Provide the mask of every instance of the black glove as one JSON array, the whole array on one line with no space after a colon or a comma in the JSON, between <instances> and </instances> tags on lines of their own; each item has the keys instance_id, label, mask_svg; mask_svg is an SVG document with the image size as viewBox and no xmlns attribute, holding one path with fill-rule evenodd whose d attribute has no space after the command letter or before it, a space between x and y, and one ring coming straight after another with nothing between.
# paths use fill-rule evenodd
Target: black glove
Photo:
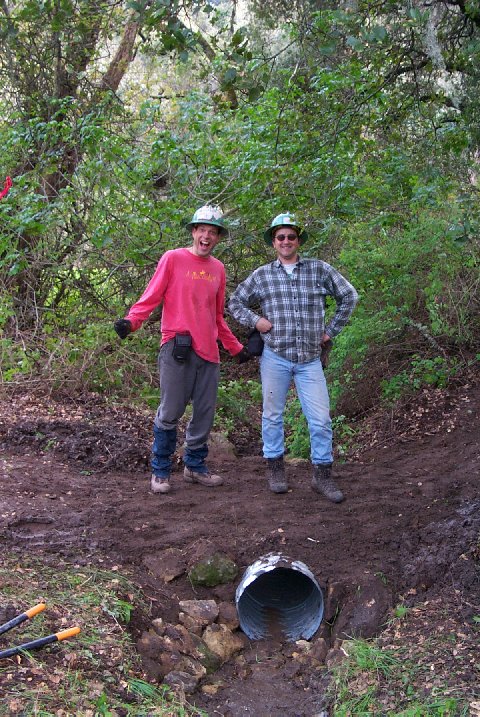
<instances>
[{"instance_id":1,"label":"black glove","mask_svg":"<svg viewBox=\"0 0 480 717\"><path fill-rule=\"evenodd\" d=\"M239 364L242 364L248 361L252 358L252 356L246 347L243 347L239 353L235 356Z\"/></svg>"},{"instance_id":2,"label":"black glove","mask_svg":"<svg viewBox=\"0 0 480 717\"><path fill-rule=\"evenodd\" d=\"M114 322L114 329L118 335L121 339L125 339L132 331L132 326L130 321L126 319L119 319Z\"/></svg>"},{"instance_id":3,"label":"black glove","mask_svg":"<svg viewBox=\"0 0 480 717\"><path fill-rule=\"evenodd\" d=\"M262 354L264 347L264 343L260 333L255 327L249 334L247 344L247 349L252 356L259 356Z\"/></svg>"}]
</instances>

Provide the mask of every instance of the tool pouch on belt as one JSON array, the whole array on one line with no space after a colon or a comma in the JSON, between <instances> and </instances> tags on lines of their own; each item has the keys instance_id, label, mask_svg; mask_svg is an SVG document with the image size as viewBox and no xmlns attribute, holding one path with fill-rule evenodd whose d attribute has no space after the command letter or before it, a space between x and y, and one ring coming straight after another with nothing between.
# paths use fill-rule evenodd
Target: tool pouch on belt
<instances>
[{"instance_id":1,"label":"tool pouch on belt","mask_svg":"<svg viewBox=\"0 0 480 717\"><path fill-rule=\"evenodd\" d=\"M192 338L190 334L177 333L175 336L172 354L175 360L181 363L185 362L188 357L191 350L192 342Z\"/></svg>"}]
</instances>

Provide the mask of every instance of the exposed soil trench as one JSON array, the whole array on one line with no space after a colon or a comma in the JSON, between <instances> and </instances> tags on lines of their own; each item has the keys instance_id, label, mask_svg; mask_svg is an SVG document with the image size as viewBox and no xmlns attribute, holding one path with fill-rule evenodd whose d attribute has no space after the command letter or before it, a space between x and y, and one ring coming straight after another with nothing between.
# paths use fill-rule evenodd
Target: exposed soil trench
<instances>
[{"instance_id":1,"label":"exposed soil trench","mask_svg":"<svg viewBox=\"0 0 480 717\"><path fill-rule=\"evenodd\" d=\"M478 434L480 395L479 386L465 386L433 404L418 404L392 434L385 433L368 448L351 456L348 463L337 463L336 474L347 499L340 505L331 504L310 490L310 465L302 460L288 463L291 490L285 495L270 494L266 487L263 459L258 455L258 436L251 441L252 455L244 445L236 455L222 441L211 449L210 465L224 476L225 484L216 490L183 483L180 470L174 474L174 491L163 497L149 493L148 459L151 415L107 409L100 401L54 403L46 399L21 396L0 405L1 472L0 497L0 538L4 550L27 548L45 555L57 554L73 561L93 563L101 556L104 563L129 567L153 605L153 616L176 625L180 600L209 599L234 604L235 589L245 569L260 557L275 551L305 563L316 577L325 596L325 617L313 641L323 638L331 650L344 635L377 635L396 600L455 588L478 595L478 565L462 557L478 539L480 524L478 480L480 459ZM216 673L217 687L209 691L198 688L188 699L214 716L261 715L265 717L309 717L324 709L324 672L317 669L326 656L317 654L317 662L291 659L297 647L274 636L270 639L248 642L237 659L227 661ZM193 588L186 573L195 562L217 551L229 556L239 567L238 579L213 588ZM182 569L174 579L165 580L165 564L173 549ZM133 623L139 637L145 625Z\"/></svg>"}]
</instances>

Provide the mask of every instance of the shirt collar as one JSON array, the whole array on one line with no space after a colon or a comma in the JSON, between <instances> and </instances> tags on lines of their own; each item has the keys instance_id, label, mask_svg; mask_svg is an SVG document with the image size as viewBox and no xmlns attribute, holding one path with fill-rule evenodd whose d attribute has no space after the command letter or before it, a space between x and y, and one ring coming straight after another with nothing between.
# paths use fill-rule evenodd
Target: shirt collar
<instances>
[{"instance_id":1,"label":"shirt collar","mask_svg":"<svg viewBox=\"0 0 480 717\"><path fill-rule=\"evenodd\" d=\"M279 268L282 266L283 266L281 261L277 258L273 261L274 267L275 265L278 269ZM304 261L300 255L299 255L297 260L296 265L300 265L304 263Z\"/></svg>"}]
</instances>

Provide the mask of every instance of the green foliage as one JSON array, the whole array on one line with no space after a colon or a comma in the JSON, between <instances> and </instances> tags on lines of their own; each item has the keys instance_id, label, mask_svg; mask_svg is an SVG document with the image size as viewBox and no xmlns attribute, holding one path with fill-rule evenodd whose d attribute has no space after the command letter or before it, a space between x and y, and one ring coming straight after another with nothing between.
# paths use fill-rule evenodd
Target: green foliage
<instances>
[{"instance_id":1,"label":"green foliage","mask_svg":"<svg viewBox=\"0 0 480 717\"><path fill-rule=\"evenodd\" d=\"M285 434L285 442L287 450L290 456L297 458L310 459L311 447L307 422L301 408L300 402L292 389L287 398L286 408L284 416ZM335 451L339 456L343 455L351 444L355 435L355 432L344 415L333 415L332 422L332 427L334 435L334 445Z\"/></svg>"},{"instance_id":2,"label":"green foliage","mask_svg":"<svg viewBox=\"0 0 480 717\"><path fill-rule=\"evenodd\" d=\"M222 430L227 436L234 434L239 431L239 426L244 425L251 425L253 416L259 413L262 399L261 386L258 381L250 380L245 381L237 380L220 381L217 399L217 406L215 418L215 426L218 430Z\"/></svg>"},{"instance_id":3,"label":"green foliage","mask_svg":"<svg viewBox=\"0 0 480 717\"><path fill-rule=\"evenodd\" d=\"M134 605L124 600L117 600L112 608L105 600L102 604L102 608L107 614L111 616L116 620L125 624L128 624L130 621L131 615L134 610Z\"/></svg>"},{"instance_id":4,"label":"green foliage","mask_svg":"<svg viewBox=\"0 0 480 717\"><path fill-rule=\"evenodd\" d=\"M386 714L385 708L379 699L379 689L382 684L402 686L402 694L395 690L396 704L395 715L406 717L454 717L467 714L468 708L466 701L447 695L442 695L440 690L430 697L418 695L415 687L411 684L418 667L404 658L400 650L389 650L378 646L374 641L356 640L347 640L342 645L347 657L333 672L333 679L329 689L331 695L333 712L336 716Z\"/></svg>"},{"instance_id":5,"label":"green foliage","mask_svg":"<svg viewBox=\"0 0 480 717\"><path fill-rule=\"evenodd\" d=\"M381 380L382 396L389 402L394 402L406 393L411 393L417 391L425 386L440 387L446 387L449 377L454 372L453 368L449 366L448 361L443 357L438 356L433 359L422 359L418 356L414 356L411 361L409 369L406 369L400 373L386 380Z\"/></svg>"},{"instance_id":6,"label":"green foliage","mask_svg":"<svg viewBox=\"0 0 480 717\"><path fill-rule=\"evenodd\" d=\"M310 440L307 423L302 411L299 399L291 391L287 397L287 399L284 416L285 438L285 446L290 456L299 458L310 459Z\"/></svg>"},{"instance_id":7,"label":"green foliage","mask_svg":"<svg viewBox=\"0 0 480 717\"><path fill-rule=\"evenodd\" d=\"M27 376L34 372L36 363L40 357L40 353L30 347L28 348L18 343L13 338L0 337L0 350L1 366L0 370L2 381L9 383L13 381L19 376Z\"/></svg>"},{"instance_id":8,"label":"green foliage","mask_svg":"<svg viewBox=\"0 0 480 717\"><path fill-rule=\"evenodd\" d=\"M157 403L157 382L154 370L159 329L139 332L132 343L118 344L108 327L141 294L163 251L190 243L183 224L197 205L212 200L227 211L233 235L218 245L216 255L226 263L230 288L272 255L260 236L274 214L293 208L312 235L303 253L334 263L360 291L360 302L348 327L336 339L328 375L333 410L341 406L336 433L344 444L352 412L343 406L367 381L373 395L393 400L410 387L445 384L480 339L477 171L478 117L478 26L466 7L445 5L441 33L429 13L393 4L360 3L356 13L295 1L293 8L279 0L256 10L263 21L254 27L236 25L227 8L199 2L186 3L192 17L178 14L184 3L120 3L113 14L83 0L74 6L59 7L38 2L17 2L8 15L0 10L0 31L9 51L0 62L6 80L0 102L1 174L13 174L14 187L0 205L0 318L3 379L10 382L45 371L47 380L116 394L126 390L152 407ZM96 90L101 84L105 37L120 38L132 11L144 35L136 60L117 93ZM235 422L248 420L249 401L258 402L247 386L247 398L234 383L220 387L218 421L232 431ZM306 429L293 402L286 407L289 448L294 455L307 454ZM57 39L62 48L57 63L51 55Z\"/></svg>"},{"instance_id":9,"label":"green foliage","mask_svg":"<svg viewBox=\"0 0 480 717\"><path fill-rule=\"evenodd\" d=\"M350 640L344 643L344 647L347 657L333 673L333 680L329 690L333 693L335 715L341 715L345 717L350 714L371 714L380 709L375 697L375 685L366 682L359 691L350 691L350 681L354 681L356 676L363 672L372 673L377 677L381 675L387 677L398 664L398 659L392 651L379 649L374 643L363 640Z\"/></svg>"},{"instance_id":10,"label":"green foliage","mask_svg":"<svg viewBox=\"0 0 480 717\"><path fill-rule=\"evenodd\" d=\"M410 608L404 605L400 604L401 605L396 606L394 610L394 614L395 618L401 619L405 617L408 613Z\"/></svg>"}]
</instances>

